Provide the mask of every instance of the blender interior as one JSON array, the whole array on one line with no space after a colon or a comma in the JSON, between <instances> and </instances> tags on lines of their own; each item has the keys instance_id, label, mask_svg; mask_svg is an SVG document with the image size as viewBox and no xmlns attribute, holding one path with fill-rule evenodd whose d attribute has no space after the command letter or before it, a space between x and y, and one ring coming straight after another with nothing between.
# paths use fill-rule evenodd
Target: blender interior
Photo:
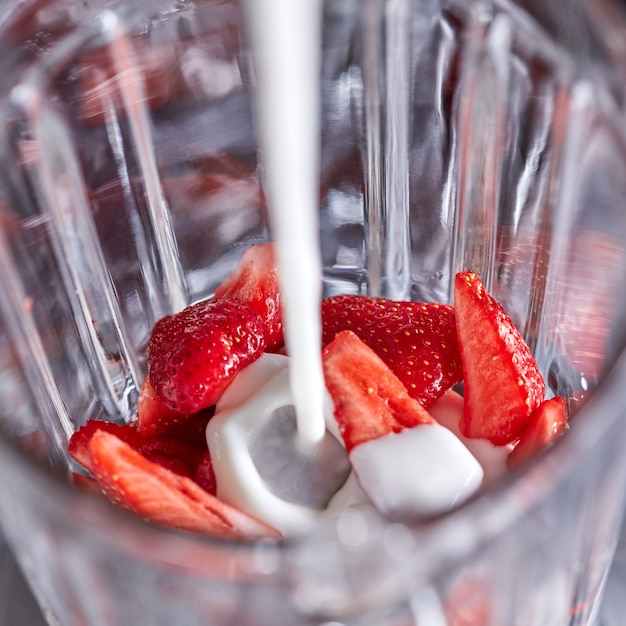
<instances>
[{"instance_id":1,"label":"blender interior","mask_svg":"<svg viewBox=\"0 0 626 626\"><path fill-rule=\"evenodd\" d=\"M549 20L552 4L436 2L339 2L325 2L320 214L325 293L366 293L401 299L450 302L452 276L463 267L477 271L523 332L553 393L568 397L574 424L624 347L624 280L626 272L626 147L623 129L623 87L610 69L619 50L594 35L597 23L575 32ZM95 4L52 3L43 11L32 8L4 24L6 88L2 94L2 201L0 225L1 345L0 397L2 429L45 463L64 473L73 469L66 455L67 439L75 429L91 418L127 421L134 417L138 390L145 375L145 345L155 320L209 295L235 266L243 248L271 237L260 179L252 110L254 79L237 2L112 3L104 12ZM567 492L579 508L615 493L610 521L618 516L624 492L616 478L592 498L580 482L581 496ZM450 589L447 574L471 548L432 550L442 588ZM560 445L530 473L559 475L558 466L569 450ZM592 572L575 590L582 597L602 587L603 575ZM425 529L431 539L464 526L459 517ZM472 505L483 511L513 483L512 479ZM507 545L521 562L527 557L540 571L541 543L535 543L528 557ZM495 547L470 566L482 576L500 547ZM597 520L583 519L572 532L577 537ZM582 624L595 610L592 605L572 619ZM542 513L519 525L542 526ZM306 601L302 611L322 611L319 604ZM501 520L488 527L493 535L506 523ZM587 434L571 437L574 449ZM578 25L587 6L570 23ZM318 584L323 565L312 574ZM583 553L593 549L580 538ZM500 606L498 616L514 609Z\"/></svg>"},{"instance_id":2,"label":"blender interior","mask_svg":"<svg viewBox=\"0 0 626 626\"><path fill-rule=\"evenodd\" d=\"M626 189L624 140L610 76L597 76L548 38L539 25L513 5L446 2L428 12L408 2L393 5L326 2L324 16L320 214L325 293L355 292L401 299L450 301L450 277L464 267L477 271L523 331L553 392L576 399L570 408L573 415L621 348L620 295L614 288L624 277L622 198ZM236 2L198 2L138 8L121 5L98 13L75 30L70 19L83 20L83 8L33 16L38 32L9 58L20 78L5 95L3 138L4 181L3 244L5 336L22 340L5 343L4 357L29 381L17 401L15 380L8 381L16 410L38 406L54 456L62 459L68 435L91 416L131 420L145 369L145 345L152 326L159 318L207 296L234 267L243 247L270 237L259 173L252 110L254 77ZM18 426L24 435L33 426L27 416Z\"/></svg>"}]
</instances>

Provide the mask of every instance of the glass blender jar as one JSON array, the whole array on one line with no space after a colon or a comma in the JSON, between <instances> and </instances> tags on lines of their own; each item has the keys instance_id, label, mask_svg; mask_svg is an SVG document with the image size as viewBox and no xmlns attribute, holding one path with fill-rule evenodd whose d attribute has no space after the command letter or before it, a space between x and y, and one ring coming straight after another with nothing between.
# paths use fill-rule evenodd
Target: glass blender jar
<instances>
[{"instance_id":1,"label":"glass blender jar","mask_svg":"<svg viewBox=\"0 0 626 626\"><path fill-rule=\"evenodd\" d=\"M366 293L400 299L448 302L454 272L467 267L479 273L522 330L552 391L570 398L571 429L547 454L490 487L448 515L413 525L391 523L369 508L353 511L310 535L281 542L239 543L159 528L71 484L75 467L65 453L69 436L89 419L131 421L146 368L144 347L157 319L210 295L235 266L244 248L272 237L259 176L253 105L255 83L239 4L232 1L67 2L50 0L5 7L0 24L2 79L0 267L0 408L0 525L50 624L418 624L422 625L589 624L596 614L620 525L626 489L623 282L626 271L626 154L623 129L626 62L621 9L611 2L466 2L459 0L328 0L324 3L319 234L325 294Z\"/></svg>"}]
</instances>

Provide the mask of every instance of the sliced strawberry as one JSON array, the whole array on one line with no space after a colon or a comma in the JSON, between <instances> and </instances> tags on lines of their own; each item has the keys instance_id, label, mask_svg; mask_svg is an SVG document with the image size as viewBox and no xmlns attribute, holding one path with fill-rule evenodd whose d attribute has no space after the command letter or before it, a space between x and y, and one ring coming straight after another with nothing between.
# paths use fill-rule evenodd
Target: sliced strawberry
<instances>
[{"instance_id":1,"label":"sliced strawberry","mask_svg":"<svg viewBox=\"0 0 626 626\"><path fill-rule=\"evenodd\" d=\"M200 441L205 441L205 434L206 424L214 412L214 407L209 407L189 416L173 411L163 403L151 385L149 378L146 378L141 388L137 408L137 430L139 434L146 437L164 435L170 436L187 442L193 445Z\"/></svg>"},{"instance_id":2,"label":"sliced strawberry","mask_svg":"<svg viewBox=\"0 0 626 626\"><path fill-rule=\"evenodd\" d=\"M203 456L208 449L205 436L186 439L173 433L146 437L139 434L134 424L124 425L98 420L90 420L71 437L68 448L69 454L85 468L93 473L93 468L90 464L89 442L96 431L103 430L116 436L149 460L183 476L195 478ZM204 427L208 418L203 417Z\"/></svg>"},{"instance_id":3,"label":"sliced strawberry","mask_svg":"<svg viewBox=\"0 0 626 626\"><path fill-rule=\"evenodd\" d=\"M139 446L133 448L147 459L183 476L194 478L198 466L207 447L193 446L183 441L167 436L160 436L156 437L143 438Z\"/></svg>"},{"instance_id":4,"label":"sliced strawberry","mask_svg":"<svg viewBox=\"0 0 626 626\"><path fill-rule=\"evenodd\" d=\"M98 420L90 420L75 432L70 439L68 446L68 454L80 464L84 468L93 473L93 469L90 464L91 460L89 449L89 443L94 433L99 430L103 430L112 434L128 444L135 449L139 448L142 439L137 432L134 426Z\"/></svg>"},{"instance_id":5,"label":"sliced strawberry","mask_svg":"<svg viewBox=\"0 0 626 626\"><path fill-rule=\"evenodd\" d=\"M348 452L363 442L421 424L435 423L433 419L417 400L411 397L402 383L376 353L371 349L351 331L343 331L323 350L323 367L327 389L334 403L336 420Z\"/></svg>"},{"instance_id":6,"label":"sliced strawberry","mask_svg":"<svg viewBox=\"0 0 626 626\"><path fill-rule=\"evenodd\" d=\"M158 465L147 460L119 438L103 430L99 430L93 434L88 447L95 476L110 499L153 522L180 529L237 538L279 537L277 531L217 499L188 478L180 476Z\"/></svg>"},{"instance_id":7,"label":"sliced strawberry","mask_svg":"<svg viewBox=\"0 0 626 626\"><path fill-rule=\"evenodd\" d=\"M486 291L479 277L473 272L465 271L456 275L454 283L455 308L460 351L463 365L464 391L464 412L460 426L462 432L466 437L487 439L497 445L503 445L518 438L527 426L532 411L545 399L545 385L532 353L510 318L499 303Z\"/></svg>"},{"instance_id":8,"label":"sliced strawberry","mask_svg":"<svg viewBox=\"0 0 626 626\"><path fill-rule=\"evenodd\" d=\"M563 435L569 426L567 407L565 399L561 397L556 397L542 402L532 414L528 425L520 438L518 443L509 456L507 464L510 469L515 469L531 459Z\"/></svg>"},{"instance_id":9,"label":"sliced strawberry","mask_svg":"<svg viewBox=\"0 0 626 626\"><path fill-rule=\"evenodd\" d=\"M217 485L216 478L211 458L210 451L207 449L203 454L196 468L196 471L194 477L195 482L206 491L214 495L217 493Z\"/></svg>"},{"instance_id":10,"label":"sliced strawberry","mask_svg":"<svg viewBox=\"0 0 626 626\"><path fill-rule=\"evenodd\" d=\"M462 379L462 367L458 346L454 311L452 306L432 303L396 302L385 299L354 295L342 295L325 298L322 302L323 345L330 343L339 332L350 329L381 358L405 386L409 394L427 408L450 387Z\"/></svg>"},{"instance_id":11,"label":"sliced strawberry","mask_svg":"<svg viewBox=\"0 0 626 626\"><path fill-rule=\"evenodd\" d=\"M165 436L184 441L195 447L206 449L206 427L209 420L215 413L215 406L211 406L187 417L184 421L178 421L171 424L164 433Z\"/></svg>"},{"instance_id":12,"label":"sliced strawberry","mask_svg":"<svg viewBox=\"0 0 626 626\"><path fill-rule=\"evenodd\" d=\"M264 348L264 327L260 317L239 301L226 298L199 302L174 315L163 318L154 327L148 346L148 365L150 382L161 401L172 411L189 415L214 404L240 369L260 356Z\"/></svg>"},{"instance_id":13,"label":"sliced strawberry","mask_svg":"<svg viewBox=\"0 0 626 626\"><path fill-rule=\"evenodd\" d=\"M262 318L265 327L265 334L266 350L271 352L279 350L284 342L283 335L281 305L278 269L274 244L270 242L253 246L245 250L237 268L215 291L215 298L221 298L225 297L237 300L245 304Z\"/></svg>"},{"instance_id":14,"label":"sliced strawberry","mask_svg":"<svg viewBox=\"0 0 626 626\"><path fill-rule=\"evenodd\" d=\"M173 424L185 421L188 416L173 410L163 402L157 394L152 385L147 377L142 384L137 404L138 432L143 435L153 435L162 433L168 430Z\"/></svg>"}]
</instances>

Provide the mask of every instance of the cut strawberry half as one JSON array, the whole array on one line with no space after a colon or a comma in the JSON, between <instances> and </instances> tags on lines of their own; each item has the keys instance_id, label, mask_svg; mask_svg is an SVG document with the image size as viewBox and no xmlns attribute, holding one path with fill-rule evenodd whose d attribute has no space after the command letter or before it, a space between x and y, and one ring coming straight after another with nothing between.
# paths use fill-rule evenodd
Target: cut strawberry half
<instances>
[{"instance_id":1,"label":"cut strawberry half","mask_svg":"<svg viewBox=\"0 0 626 626\"><path fill-rule=\"evenodd\" d=\"M244 538L279 537L277 531L217 499L188 478L180 476L146 459L118 437L100 429L91 438L88 447L94 475L110 499L152 522L179 529L212 534L240 539Z\"/></svg>"},{"instance_id":2,"label":"cut strawberry half","mask_svg":"<svg viewBox=\"0 0 626 626\"><path fill-rule=\"evenodd\" d=\"M245 304L264 321L266 350L273 352L279 350L284 342L283 335L281 305L278 269L274 244L270 242L253 246L245 250L237 268L215 291L215 298L229 298L237 300Z\"/></svg>"},{"instance_id":3,"label":"cut strawberry half","mask_svg":"<svg viewBox=\"0 0 626 626\"><path fill-rule=\"evenodd\" d=\"M136 428L130 425L92 419L90 420L73 434L68 444L68 454L83 467L92 473L91 460L89 449L89 443L94 433L99 430L109 432L128 444L134 449L138 449L142 443L142 438L137 432Z\"/></svg>"},{"instance_id":4,"label":"cut strawberry half","mask_svg":"<svg viewBox=\"0 0 626 626\"><path fill-rule=\"evenodd\" d=\"M137 428L138 432L143 435L154 435L162 433L166 431L174 424L186 420L188 416L173 410L162 401L154 389L149 378L146 378L142 384L138 400L137 409L137 417L138 421Z\"/></svg>"},{"instance_id":5,"label":"cut strawberry half","mask_svg":"<svg viewBox=\"0 0 626 626\"><path fill-rule=\"evenodd\" d=\"M186 442L195 447L205 449L206 447L206 427L208 422L215 413L215 406L211 406L187 417L184 421L175 422L168 427L163 436L177 439Z\"/></svg>"},{"instance_id":6,"label":"cut strawberry half","mask_svg":"<svg viewBox=\"0 0 626 626\"><path fill-rule=\"evenodd\" d=\"M335 405L335 416L339 430L344 440L354 472L363 490L381 513L393 519L403 520L446 512L469 497L480 487L484 473L479 463L453 433L436 422L417 400L409 396L403 384L383 361L351 331L343 331L323 350L323 363L328 391Z\"/></svg>"},{"instance_id":7,"label":"cut strawberry half","mask_svg":"<svg viewBox=\"0 0 626 626\"><path fill-rule=\"evenodd\" d=\"M397 302L385 299L354 295L342 295L325 298L322 302L323 345L329 344L339 332L351 330L383 360L405 386L409 394L427 408L450 387L461 380L462 368L458 345L454 310L451 306L433 303Z\"/></svg>"},{"instance_id":8,"label":"cut strawberry half","mask_svg":"<svg viewBox=\"0 0 626 626\"><path fill-rule=\"evenodd\" d=\"M356 446L367 441L417 425L435 423L433 419L417 400L409 396L405 387L375 352L371 349L351 331L343 331L323 350L323 364L326 386L335 406L335 417L340 433L349 452Z\"/></svg>"},{"instance_id":9,"label":"cut strawberry half","mask_svg":"<svg viewBox=\"0 0 626 626\"><path fill-rule=\"evenodd\" d=\"M196 469L194 477L194 481L207 492L216 495L217 491L217 482L211 458L210 451L207 449L201 457Z\"/></svg>"},{"instance_id":10,"label":"cut strawberry half","mask_svg":"<svg viewBox=\"0 0 626 626\"><path fill-rule=\"evenodd\" d=\"M207 449L206 438L189 441L170 435L161 435L146 437L142 436L138 433L135 425L121 425L110 422L98 420L89 420L87 424L74 433L70 440L68 447L68 453L86 469L92 472L94 468L90 465L91 459L89 448L89 443L94 433L101 430L111 433L126 443L132 448L149 460L175 472L180 475L195 478L203 456Z\"/></svg>"},{"instance_id":11,"label":"cut strawberry half","mask_svg":"<svg viewBox=\"0 0 626 626\"><path fill-rule=\"evenodd\" d=\"M214 412L214 407L208 407L192 415L186 415L173 411L163 403L151 385L149 378L146 378L142 385L138 400L137 411L137 432L144 437L165 435L189 442L193 445L199 442L205 441L205 434L206 424Z\"/></svg>"},{"instance_id":12,"label":"cut strawberry half","mask_svg":"<svg viewBox=\"0 0 626 626\"><path fill-rule=\"evenodd\" d=\"M486 290L479 277L474 272L466 271L456 275L454 283L455 306L459 344L463 367L464 389L464 412L460 426L464 435L473 438L485 438L497 445L502 445L519 438L529 422L532 411L545 399L545 385L532 353L512 321L502 307Z\"/></svg>"},{"instance_id":13,"label":"cut strawberry half","mask_svg":"<svg viewBox=\"0 0 626 626\"><path fill-rule=\"evenodd\" d=\"M188 415L215 404L223 391L242 368L259 357L265 347L263 323L259 315L253 312L244 304L236 300L223 298L199 302L174 315L163 318L154 327L148 346L148 366L150 383L160 400L172 411Z\"/></svg>"},{"instance_id":14,"label":"cut strawberry half","mask_svg":"<svg viewBox=\"0 0 626 626\"><path fill-rule=\"evenodd\" d=\"M555 397L541 403L537 409L532 413L529 423L514 449L509 456L507 464L510 469L514 469L522 465L560 438L569 427L567 405L565 399L561 397Z\"/></svg>"}]
</instances>

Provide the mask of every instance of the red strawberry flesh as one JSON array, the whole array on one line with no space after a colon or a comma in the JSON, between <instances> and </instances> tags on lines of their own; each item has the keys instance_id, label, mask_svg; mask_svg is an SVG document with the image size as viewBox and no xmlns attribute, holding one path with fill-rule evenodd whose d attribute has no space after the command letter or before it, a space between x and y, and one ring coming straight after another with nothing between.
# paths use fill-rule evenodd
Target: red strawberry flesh
<instances>
[{"instance_id":1,"label":"red strawberry flesh","mask_svg":"<svg viewBox=\"0 0 626 626\"><path fill-rule=\"evenodd\" d=\"M137 408L137 432L144 437L165 435L190 442L204 441L204 433L208 419L212 416L214 407L209 407L191 415L182 414L174 411L163 403L152 386L147 377L141 387Z\"/></svg>"},{"instance_id":2,"label":"red strawberry flesh","mask_svg":"<svg viewBox=\"0 0 626 626\"><path fill-rule=\"evenodd\" d=\"M209 450L207 449L203 454L196 468L194 477L194 481L206 491L214 495L217 493L217 487L216 478Z\"/></svg>"},{"instance_id":3,"label":"red strawberry flesh","mask_svg":"<svg viewBox=\"0 0 626 626\"><path fill-rule=\"evenodd\" d=\"M351 331L343 331L323 350L323 367L327 389L334 403L336 420L348 452L361 443L422 424L434 423L434 419L428 413L415 399L410 396L402 383L376 354Z\"/></svg>"},{"instance_id":4,"label":"red strawberry flesh","mask_svg":"<svg viewBox=\"0 0 626 626\"><path fill-rule=\"evenodd\" d=\"M545 385L532 353L508 315L501 306L486 290L479 277L474 272L466 271L456 275L454 285L455 308L460 351L463 365L464 391L464 412L460 425L462 433L467 437L488 439L496 445L502 445L517 439L527 426L532 411L545 399Z\"/></svg>"},{"instance_id":5,"label":"red strawberry flesh","mask_svg":"<svg viewBox=\"0 0 626 626\"><path fill-rule=\"evenodd\" d=\"M173 410L163 402L154 389L147 377L141 387L137 405L137 417L138 421L137 428L138 432L143 435L158 434L166 431L174 424L185 420L188 416Z\"/></svg>"},{"instance_id":6,"label":"red strawberry flesh","mask_svg":"<svg viewBox=\"0 0 626 626\"><path fill-rule=\"evenodd\" d=\"M402 382L410 395L427 408L448 389L462 379L462 368L458 345L454 310L451 306L433 303L397 302L385 299L354 295L342 295L325 298L322 302L323 345L330 343L339 332L350 329L380 357Z\"/></svg>"},{"instance_id":7,"label":"red strawberry flesh","mask_svg":"<svg viewBox=\"0 0 626 626\"><path fill-rule=\"evenodd\" d=\"M255 245L245 250L237 268L215 291L215 298L228 298L240 301L245 304L263 320L265 331L266 351L276 351L281 348L284 342L283 335L281 305L278 269L274 244L269 242L264 244Z\"/></svg>"},{"instance_id":8,"label":"red strawberry flesh","mask_svg":"<svg viewBox=\"0 0 626 626\"><path fill-rule=\"evenodd\" d=\"M90 464L89 442L96 431L102 430L113 434L147 459L171 470L180 475L195 478L199 467L207 450L206 440L203 433L199 436L191 438L184 438L176 433L155 435L146 437L141 435L134 424L126 424L122 425L111 422L96 420L89 420L86 424L75 432L71 438L68 447L68 453L86 469L93 473L93 468ZM210 469L206 468L202 471L208 474ZM208 418L203 418L205 426Z\"/></svg>"},{"instance_id":9,"label":"red strawberry flesh","mask_svg":"<svg viewBox=\"0 0 626 626\"><path fill-rule=\"evenodd\" d=\"M215 403L239 370L260 356L264 348L264 326L259 316L239 301L223 298L216 300L207 300L188 307L179 313L162 319L154 327L148 346L148 365L150 382L161 401L173 411L184 414L192 414Z\"/></svg>"},{"instance_id":10,"label":"red strawberry flesh","mask_svg":"<svg viewBox=\"0 0 626 626\"><path fill-rule=\"evenodd\" d=\"M93 469L91 466L91 458L88 446L93 435L96 431L101 430L112 433L135 449L141 445L142 438L133 426L94 419L89 421L75 432L70 439L68 446L68 454L84 468L93 473Z\"/></svg>"},{"instance_id":11,"label":"red strawberry flesh","mask_svg":"<svg viewBox=\"0 0 626 626\"><path fill-rule=\"evenodd\" d=\"M279 537L275 530L222 502L198 486L194 481L176 474L148 460L114 435L100 430L94 433L89 443L89 450L94 474L107 496L113 501L129 509L144 518L156 523L180 529L235 538Z\"/></svg>"},{"instance_id":12,"label":"red strawberry flesh","mask_svg":"<svg viewBox=\"0 0 626 626\"><path fill-rule=\"evenodd\" d=\"M511 469L518 467L558 438L568 426L566 405L562 397L544 402L545 386L532 353L504 309L485 289L477 274L462 271L455 278L455 306L396 301L353 295L333 296L322 301L323 348L322 359L326 386L335 406L335 420L348 452L367 441L436 421L425 409L458 382L464 380L464 411L460 426L463 436L488 439L497 446L519 440L507 463ZM177 528L235 538L280 537L275 530L216 498L216 483L211 456L206 446L205 429L213 406L236 375L265 350L276 351L283 345L279 284L273 243L247 248L236 271L216 291L215 298L195 304L156 323L148 347L148 376L140 392L137 425L90 421L71 438L68 449L71 456L89 470L109 498L152 522Z\"/></svg>"},{"instance_id":13,"label":"red strawberry flesh","mask_svg":"<svg viewBox=\"0 0 626 626\"><path fill-rule=\"evenodd\" d=\"M565 399L558 396L543 402L532 414L528 426L508 458L508 468L514 469L522 465L537 455L562 436L569 426L567 407Z\"/></svg>"}]
</instances>

